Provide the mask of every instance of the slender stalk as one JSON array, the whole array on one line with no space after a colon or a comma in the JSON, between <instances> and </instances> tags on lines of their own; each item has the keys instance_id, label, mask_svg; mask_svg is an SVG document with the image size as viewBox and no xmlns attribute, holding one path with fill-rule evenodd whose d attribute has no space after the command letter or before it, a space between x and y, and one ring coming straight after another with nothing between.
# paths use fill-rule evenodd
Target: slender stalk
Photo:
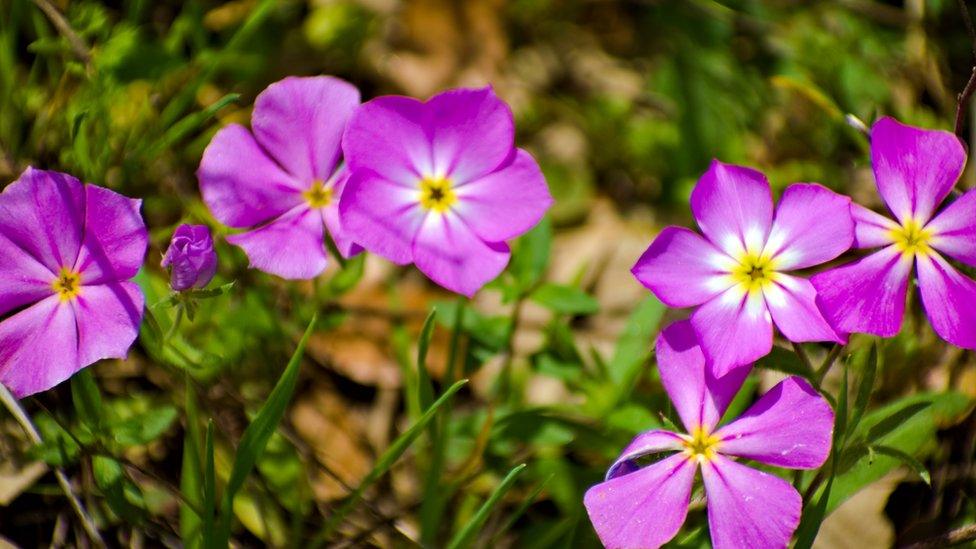
<instances>
[{"instance_id":1,"label":"slender stalk","mask_svg":"<svg viewBox=\"0 0 976 549\"><path fill-rule=\"evenodd\" d=\"M172 340L176 333L182 320L184 312L184 304L181 302L175 305L176 312L175 317L170 327L164 337L163 345L165 345Z\"/></svg>"},{"instance_id":2,"label":"slender stalk","mask_svg":"<svg viewBox=\"0 0 976 549\"><path fill-rule=\"evenodd\" d=\"M809 372L814 372L814 369L809 357L806 352L799 343L795 342L791 342L793 347L794 351L806 367Z\"/></svg>"},{"instance_id":3,"label":"slender stalk","mask_svg":"<svg viewBox=\"0 0 976 549\"><path fill-rule=\"evenodd\" d=\"M845 349L846 345L837 344L830 351L822 364L816 371L814 380L817 387L821 385L823 381L830 369L844 349Z\"/></svg>"},{"instance_id":4,"label":"slender stalk","mask_svg":"<svg viewBox=\"0 0 976 549\"><path fill-rule=\"evenodd\" d=\"M90 540L97 547L102 548L106 546L94 523L81 502L75 494L67 477L60 468L54 467L53 470L57 481ZM18 401L9 391L6 387L0 384L0 399L20 425L33 443L39 445L42 441L41 436L27 414Z\"/></svg>"},{"instance_id":5,"label":"slender stalk","mask_svg":"<svg viewBox=\"0 0 976 549\"><path fill-rule=\"evenodd\" d=\"M70 25L64 16L53 3L48 0L33 0L33 2L48 18L59 33L66 38L73 52L81 61L87 65L90 63L91 55L87 46L84 41L74 30Z\"/></svg>"},{"instance_id":6,"label":"slender stalk","mask_svg":"<svg viewBox=\"0 0 976 549\"><path fill-rule=\"evenodd\" d=\"M961 527L950 531L940 536L909 545L906 549L936 549L966 542L976 540L976 523L970 525Z\"/></svg>"}]
</instances>

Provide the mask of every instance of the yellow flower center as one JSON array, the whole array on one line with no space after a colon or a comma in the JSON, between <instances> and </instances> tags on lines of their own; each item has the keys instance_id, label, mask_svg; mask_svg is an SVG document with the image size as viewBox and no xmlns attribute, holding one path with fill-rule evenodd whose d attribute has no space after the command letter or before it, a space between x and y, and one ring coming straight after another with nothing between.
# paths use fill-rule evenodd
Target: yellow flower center
<instances>
[{"instance_id":1,"label":"yellow flower center","mask_svg":"<svg viewBox=\"0 0 976 549\"><path fill-rule=\"evenodd\" d=\"M890 235L897 249L905 256L925 255L930 252L929 242L932 236L931 231L923 227L922 224L913 219L909 219L903 226L891 230Z\"/></svg>"},{"instance_id":2,"label":"yellow flower center","mask_svg":"<svg viewBox=\"0 0 976 549\"><path fill-rule=\"evenodd\" d=\"M311 207L316 208L320 208L328 206L332 201L332 189L325 186L321 180L315 180L311 188L302 193L304 198Z\"/></svg>"},{"instance_id":3,"label":"yellow flower center","mask_svg":"<svg viewBox=\"0 0 976 549\"><path fill-rule=\"evenodd\" d=\"M67 267L62 267L58 276L52 283L52 288L56 293L60 297L61 301L68 301L76 298L79 294L81 289L80 278L80 274Z\"/></svg>"},{"instance_id":4,"label":"yellow flower center","mask_svg":"<svg viewBox=\"0 0 976 549\"><path fill-rule=\"evenodd\" d=\"M689 459L696 460L700 463L705 461L709 461L715 458L720 442L719 438L707 432L703 427L699 426L692 431L691 435L683 435L683 452Z\"/></svg>"},{"instance_id":5,"label":"yellow flower center","mask_svg":"<svg viewBox=\"0 0 976 549\"><path fill-rule=\"evenodd\" d=\"M457 196L453 190L449 179L442 177L424 177L420 183L420 203L426 209L441 213L449 209L457 200Z\"/></svg>"},{"instance_id":6,"label":"yellow flower center","mask_svg":"<svg viewBox=\"0 0 976 549\"><path fill-rule=\"evenodd\" d=\"M739 264L734 268L731 274L734 281L738 284L742 285L746 291L751 292L759 291L765 286L773 282L776 278L775 261L771 258L766 256L753 253L747 253L744 257L739 260Z\"/></svg>"}]
</instances>

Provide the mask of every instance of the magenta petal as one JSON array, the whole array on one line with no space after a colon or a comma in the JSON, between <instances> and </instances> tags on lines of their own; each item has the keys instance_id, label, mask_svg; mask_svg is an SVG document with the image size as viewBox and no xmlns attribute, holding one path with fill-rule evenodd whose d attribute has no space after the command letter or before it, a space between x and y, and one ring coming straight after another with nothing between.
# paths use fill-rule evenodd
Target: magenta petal
<instances>
[{"instance_id":1,"label":"magenta petal","mask_svg":"<svg viewBox=\"0 0 976 549\"><path fill-rule=\"evenodd\" d=\"M351 171L366 169L374 172L390 183L416 189L418 181L425 176L440 175L433 172L431 136L426 128L430 115L424 104L412 98L396 96L383 96L364 103L355 113L347 124L343 140L343 149L346 163Z\"/></svg>"},{"instance_id":2,"label":"magenta petal","mask_svg":"<svg viewBox=\"0 0 976 549\"><path fill-rule=\"evenodd\" d=\"M773 205L769 183L763 174L753 169L727 164L714 160L705 174L700 178L691 195L691 210L704 235L714 244L735 257L744 250L760 252L769 232L773 215Z\"/></svg>"},{"instance_id":3,"label":"magenta petal","mask_svg":"<svg viewBox=\"0 0 976 549\"><path fill-rule=\"evenodd\" d=\"M130 347L138 335L143 312L144 298L138 286L131 282L121 282L106 285L84 286L73 304L77 324L78 344L78 362L83 367L102 359L111 358L125 358Z\"/></svg>"},{"instance_id":4,"label":"magenta petal","mask_svg":"<svg viewBox=\"0 0 976 549\"><path fill-rule=\"evenodd\" d=\"M412 244L425 215L419 201L419 190L397 185L368 170L359 170L352 172L342 193L339 210L344 233L353 241L370 251L401 265L413 262Z\"/></svg>"},{"instance_id":5,"label":"magenta petal","mask_svg":"<svg viewBox=\"0 0 976 549\"><path fill-rule=\"evenodd\" d=\"M611 479L590 488L584 496L584 504L591 521L602 543L609 549L657 548L672 539L685 521L696 468L695 463L682 454L677 454L629 474Z\"/></svg>"},{"instance_id":6,"label":"magenta petal","mask_svg":"<svg viewBox=\"0 0 976 549\"><path fill-rule=\"evenodd\" d=\"M773 283L763 290L765 301L776 326L787 339L794 342L825 341L845 342L847 339L837 334L823 316L816 303L816 290L808 280L790 275L779 273Z\"/></svg>"},{"instance_id":7,"label":"magenta petal","mask_svg":"<svg viewBox=\"0 0 976 549\"><path fill-rule=\"evenodd\" d=\"M958 179L965 165L966 155L964 147L955 135L946 131L922 129L902 124L889 117L883 117L871 129L871 149L872 163L879 193L892 212L902 224L912 218L923 224L929 220L937 207L947 196Z\"/></svg>"},{"instance_id":8,"label":"magenta petal","mask_svg":"<svg viewBox=\"0 0 976 549\"><path fill-rule=\"evenodd\" d=\"M789 483L771 474L756 470L721 456L702 465L702 473L707 499L709 525L712 544L715 549L781 549L787 547L791 538L799 523L801 508L801 497Z\"/></svg>"},{"instance_id":9,"label":"magenta petal","mask_svg":"<svg viewBox=\"0 0 976 549\"><path fill-rule=\"evenodd\" d=\"M311 279L320 274L326 267L327 259L323 234L324 227L321 215L317 210L311 210L306 206L299 206L266 224L251 231L227 237L227 241L242 248L248 256L251 267L287 279Z\"/></svg>"},{"instance_id":10,"label":"magenta petal","mask_svg":"<svg viewBox=\"0 0 976 549\"><path fill-rule=\"evenodd\" d=\"M512 162L498 170L456 188L458 202L454 208L476 234L486 241L499 242L521 235L537 224L553 202L542 173L532 156L524 150L518 149Z\"/></svg>"},{"instance_id":11,"label":"magenta petal","mask_svg":"<svg viewBox=\"0 0 976 549\"><path fill-rule=\"evenodd\" d=\"M54 273L58 273L64 267L74 266L77 259L85 225L84 214L84 185L77 179L69 175L51 171L38 170L28 167L17 180L7 186L0 195L0 231L12 242L21 248Z\"/></svg>"},{"instance_id":12,"label":"magenta petal","mask_svg":"<svg viewBox=\"0 0 976 549\"><path fill-rule=\"evenodd\" d=\"M331 187L333 199L331 203L321 210L324 223L340 254L345 258L349 258L361 252L364 248L355 243L343 226L340 215L339 204L349 177L349 170L342 170Z\"/></svg>"},{"instance_id":13,"label":"magenta petal","mask_svg":"<svg viewBox=\"0 0 976 549\"><path fill-rule=\"evenodd\" d=\"M56 274L40 263L26 251L0 234L0 316L27 304L36 302L53 294L52 282L56 279Z\"/></svg>"},{"instance_id":14,"label":"magenta petal","mask_svg":"<svg viewBox=\"0 0 976 549\"><path fill-rule=\"evenodd\" d=\"M88 184L85 188L86 194L86 219L84 240L75 267L82 275L82 284L98 284L130 279L138 273L144 259L148 245L148 233L140 212L141 200L131 199L107 189Z\"/></svg>"},{"instance_id":15,"label":"magenta petal","mask_svg":"<svg viewBox=\"0 0 976 549\"><path fill-rule=\"evenodd\" d=\"M766 243L765 252L777 259L777 270L790 270L811 267L833 259L849 249L854 238L854 224L851 213L851 200L818 184L793 184L786 188L776 209L775 217Z\"/></svg>"},{"instance_id":16,"label":"magenta petal","mask_svg":"<svg viewBox=\"0 0 976 549\"><path fill-rule=\"evenodd\" d=\"M925 228L932 232L931 246L955 259L968 265L976 267L976 190L969 190L940 212Z\"/></svg>"},{"instance_id":17,"label":"magenta petal","mask_svg":"<svg viewBox=\"0 0 976 549\"><path fill-rule=\"evenodd\" d=\"M739 418L718 430L715 434L721 441L718 448L719 453L752 459L766 464L795 469L813 469L821 466L828 457L832 441L834 414L827 401L802 378L791 376L782 381L766 393Z\"/></svg>"},{"instance_id":18,"label":"magenta petal","mask_svg":"<svg viewBox=\"0 0 976 549\"><path fill-rule=\"evenodd\" d=\"M213 138L204 152L197 174L203 198L213 215L223 223L232 227L244 228L258 225L280 215L303 202L302 191L308 188L310 182L299 181L285 172L266 154L248 130L239 125L233 124L222 129Z\"/></svg>"},{"instance_id":19,"label":"magenta petal","mask_svg":"<svg viewBox=\"0 0 976 549\"><path fill-rule=\"evenodd\" d=\"M478 179L494 171L509 159L514 147L514 122L512 113L508 106L495 95L490 86L480 89L454 89L439 94L431 98L424 106L428 111L433 140L433 173L446 175L459 185Z\"/></svg>"},{"instance_id":20,"label":"magenta petal","mask_svg":"<svg viewBox=\"0 0 976 549\"><path fill-rule=\"evenodd\" d=\"M855 262L817 274L809 279L817 291L817 303L824 316L837 331L845 333L869 333L884 337L894 336L899 331L903 316L909 277L913 263L911 257L902 255L894 246L889 246Z\"/></svg>"},{"instance_id":21,"label":"magenta petal","mask_svg":"<svg viewBox=\"0 0 976 549\"><path fill-rule=\"evenodd\" d=\"M289 77L270 85L256 98L252 116L252 127L257 141L286 171L300 181L310 183L314 180L326 181L332 176L341 157L341 139L346 123L360 102L359 92L354 86L340 79L327 76L311 77Z\"/></svg>"},{"instance_id":22,"label":"magenta petal","mask_svg":"<svg viewBox=\"0 0 976 549\"><path fill-rule=\"evenodd\" d=\"M672 307L687 307L699 305L713 298L731 287L734 283L727 274L737 264L734 260L696 233L681 227L665 227L631 269L634 276L663 302Z\"/></svg>"},{"instance_id":23,"label":"magenta petal","mask_svg":"<svg viewBox=\"0 0 976 549\"><path fill-rule=\"evenodd\" d=\"M892 231L899 230L899 225L892 220L860 205L852 203L852 212L855 222L855 237L854 246L859 249L880 247L890 245L893 241Z\"/></svg>"},{"instance_id":24,"label":"magenta petal","mask_svg":"<svg viewBox=\"0 0 976 549\"><path fill-rule=\"evenodd\" d=\"M707 361L711 366L716 377L723 377L735 367L747 365L770 352L773 338L771 318L760 294L751 295L743 292L736 286L699 307L691 316L691 321Z\"/></svg>"},{"instance_id":25,"label":"magenta petal","mask_svg":"<svg viewBox=\"0 0 976 549\"><path fill-rule=\"evenodd\" d=\"M675 322L665 328L657 338L656 353L658 368L664 387L685 427L690 432L702 426L709 433L717 425L729 404L740 388L750 370L746 367L736 368L717 380L711 369L706 367L705 359L689 320Z\"/></svg>"},{"instance_id":26,"label":"magenta petal","mask_svg":"<svg viewBox=\"0 0 976 549\"><path fill-rule=\"evenodd\" d=\"M0 382L19 398L47 390L68 378L81 368L78 358L77 335L75 319L71 306L60 301L59 297L51 296L0 322Z\"/></svg>"},{"instance_id":27,"label":"magenta petal","mask_svg":"<svg viewBox=\"0 0 976 549\"><path fill-rule=\"evenodd\" d=\"M417 268L439 285L449 290L471 297L485 284L499 275L504 269L510 259L510 250L505 243L493 243L481 241L461 219L449 211L442 214L429 212L421 225L413 245L413 257Z\"/></svg>"},{"instance_id":28,"label":"magenta petal","mask_svg":"<svg viewBox=\"0 0 976 549\"><path fill-rule=\"evenodd\" d=\"M606 472L606 481L634 471L637 466L632 462L638 458L665 451L683 449L683 439L673 432L661 430L652 430L637 435Z\"/></svg>"},{"instance_id":29,"label":"magenta petal","mask_svg":"<svg viewBox=\"0 0 976 549\"><path fill-rule=\"evenodd\" d=\"M918 284L925 310L933 328L940 337L957 346L970 349L976 348L976 283L953 267L936 253L926 255L918 255L917 261Z\"/></svg>"}]
</instances>

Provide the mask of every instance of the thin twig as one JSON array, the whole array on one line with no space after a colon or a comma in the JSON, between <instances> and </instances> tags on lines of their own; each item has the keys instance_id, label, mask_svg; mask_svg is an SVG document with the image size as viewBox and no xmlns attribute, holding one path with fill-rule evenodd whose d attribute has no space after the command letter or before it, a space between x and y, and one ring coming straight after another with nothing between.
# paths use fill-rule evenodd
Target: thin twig
<instances>
[{"instance_id":1,"label":"thin twig","mask_svg":"<svg viewBox=\"0 0 976 549\"><path fill-rule=\"evenodd\" d=\"M976 31L969 11L964 0L957 0L958 5L968 34L970 38L973 57L973 64L970 77L962 92L957 97L957 102L954 131L957 136L961 139L963 138L963 125L967 106L972 96L976 90Z\"/></svg>"},{"instance_id":2,"label":"thin twig","mask_svg":"<svg viewBox=\"0 0 976 549\"><path fill-rule=\"evenodd\" d=\"M83 505L74 493L69 480L60 468L54 467L53 470L56 478L63 492L68 499L83 528L94 545L101 548L105 547L105 543ZM40 435L24 409L6 387L0 384L0 399L24 430L32 442L36 445L42 442Z\"/></svg>"},{"instance_id":3,"label":"thin twig","mask_svg":"<svg viewBox=\"0 0 976 549\"><path fill-rule=\"evenodd\" d=\"M936 549L963 543L964 542L976 540L976 523L970 525L961 527L950 531L942 535L907 546L905 549Z\"/></svg>"},{"instance_id":4,"label":"thin twig","mask_svg":"<svg viewBox=\"0 0 976 549\"><path fill-rule=\"evenodd\" d=\"M33 2L47 17L60 34L66 38L74 54L86 65L90 64L91 56L90 51L82 38L77 34L57 7L48 0L33 0Z\"/></svg>"}]
</instances>

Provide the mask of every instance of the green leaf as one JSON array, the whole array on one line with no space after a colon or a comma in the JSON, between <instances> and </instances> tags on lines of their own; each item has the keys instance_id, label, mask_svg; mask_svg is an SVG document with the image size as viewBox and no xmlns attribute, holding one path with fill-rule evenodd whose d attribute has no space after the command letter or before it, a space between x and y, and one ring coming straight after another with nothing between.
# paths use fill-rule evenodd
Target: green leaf
<instances>
[{"instance_id":1,"label":"green leaf","mask_svg":"<svg viewBox=\"0 0 976 549\"><path fill-rule=\"evenodd\" d=\"M138 513L126 499L126 480L122 464L112 457L101 455L97 455L92 457L92 470L96 485L101 490L111 510L119 517L129 522L139 522L140 518Z\"/></svg>"},{"instance_id":2,"label":"green leaf","mask_svg":"<svg viewBox=\"0 0 976 549\"><path fill-rule=\"evenodd\" d=\"M857 393L848 428L849 431L855 431L860 421L869 402L880 360L880 355L879 343L871 345L869 358L865 364L861 375Z\"/></svg>"},{"instance_id":3,"label":"green leaf","mask_svg":"<svg viewBox=\"0 0 976 549\"><path fill-rule=\"evenodd\" d=\"M540 281L548 264L550 254L552 238L552 228L550 218L546 217L531 230L519 238L513 251L511 263L509 270L513 275L519 288L520 293L528 292Z\"/></svg>"},{"instance_id":4,"label":"green leaf","mask_svg":"<svg viewBox=\"0 0 976 549\"><path fill-rule=\"evenodd\" d=\"M203 110L198 112L192 113L171 126L166 131L147 152L148 156L156 156L161 151L168 148L176 142L197 131L218 112L228 105L235 102L240 98L240 94L232 93L224 96Z\"/></svg>"},{"instance_id":5,"label":"green leaf","mask_svg":"<svg viewBox=\"0 0 976 549\"><path fill-rule=\"evenodd\" d=\"M330 297L337 297L346 293L357 285L362 278L365 270L365 262L366 254L360 254L345 261L342 267L328 282L328 292Z\"/></svg>"},{"instance_id":6,"label":"green leaf","mask_svg":"<svg viewBox=\"0 0 976 549\"><path fill-rule=\"evenodd\" d=\"M828 512L829 500L835 478L832 474L820 492L816 503L811 505L807 505L803 510L800 523L796 532L796 542L793 549L811 549L820 527Z\"/></svg>"},{"instance_id":7,"label":"green leaf","mask_svg":"<svg viewBox=\"0 0 976 549\"><path fill-rule=\"evenodd\" d=\"M90 428L93 433L100 433L104 424L101 395L90 369L85 369L80 371L71 378L71 389L74 406L80 420L83 424Z\"/></svg>"},{"instance_id":8,"label":"green leaf","mask_svg":"<svg viewBox=\"0 0 976 549\"><path fill-rule=\"evenodd\" d=\"M180 414L175 407L166 405L133 416L113 424L111 429L116 442L124 446L138 446L147 444L155 440L168 430Z\"/></svg>"},{"instance_id":9,"label":"green leaf","mask_svg":"<svg viewBox=\"0 0 976 549\"><path fill-rule=\"evenodd\" d=\"M508 491L514 483L517 477L525 468L527 464L520 464L511 470L462 530L457 533L447 545L447 549L455 549L468 546L471 539L484 524L491 512L501 499Z\"/></svg>"},{"instance_id":10,"label":"green leaf","mask_svg":"<svg viewBox=\"0 0 976 549\"><path fill-rule=\"evenodd\" d=\"M667 308L657 298L652 295L641 301L628 319L623 331L618 340L612 357L607 367L608 373L611 381L618 386L621 398L629 393L643 366L649 358L653 348L651 344L653 335L656 331Z\"/></svg>"},{"instance_id":11,"label":"green leaf","mask_svg":"<svg viewBox=\"0 0 976 549\"><path fill-rule=\"evenodd\" d=\"M288 364L273 390L251 423L245 430L237 450L229 479L225 488L220 519L221 522L217 542L224 546L229 538L234 498L243 485L282 418L294 392L297 382L305 347L314 329L316 318L313 317Z\"/></svg>"},{"instance_id":12,"label":"green leaf","mask_svg":"<svg viewBox=\"0 0 976 549\"><path fill-rule=\"evenodd\" d=\"M549 283L545 283L532 292L530 299L559 314L585 315L596 313L599 309L599 304L596 299L577 287Z\"/></svg>"},{"instance_id":13,"label":"green leaf","mask_svg":"<svg viewBox=\"0 0 976 549\"><path fill-rule=\"evenodd\" d=\"M895 458L913 470L926 484L931 486L931 477L926 467L919 461L910 455L896 448L881 445L871 447L875 453Z\"/></svg>"},{"instance_id":14,"label":"green leaf","mask_svg":"<svg viewBox=\"0 0 976 549\"><path fill-rule=\"evenodd\" d=\"M797 375L811 380L814 373L810 369L800 358L794 351L785 349L781 347L774 346L769 354L755 362L755 367L781 372L790 375Z\"/></svg>"},{"instance_id":15,"label":"green leaf","mask_svg":"<svg viewBox=\"0 0 976 549\"><path fill-rule=\"evenodd\" d=\"M421 409L426 409L430 406L434 399L434 388L427 367L426 360L429 347L433 334L437 312L436 306L431 311L427 317L421 330L418 342L417 358L418 392L418 400Z\"/></svg>"}]
</instances>

